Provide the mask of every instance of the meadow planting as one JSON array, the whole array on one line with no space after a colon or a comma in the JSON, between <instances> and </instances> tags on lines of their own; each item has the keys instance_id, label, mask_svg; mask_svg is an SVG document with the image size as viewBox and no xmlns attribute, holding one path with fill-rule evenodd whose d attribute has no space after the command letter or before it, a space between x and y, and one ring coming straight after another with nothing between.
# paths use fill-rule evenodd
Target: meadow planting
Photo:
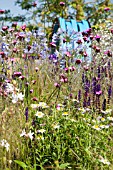
<instances>
[{"instance_id":1,"label":"meadow planting","mask_svg":"<svg viewBox=\"0 0 113 170\"><path fill-rule=\"evenodd\" d=\"M81 33L73 31L70 37L60 29L53 36L51 42L49 42L47 36L40 30L29 30L26 25L20 27L14 22L11 27L3 26L0 32L0 73L1 71L0 80L0 170L49 170L53 169L58 170L62 169L83 170L113 170L113 24L106 20L98 26L100 27L92 27ZM62 39L63 43L58 46L57 47L56 42ZM91 55L88 54L87 50L91 50Z\"/></svg>"}]
</instances>

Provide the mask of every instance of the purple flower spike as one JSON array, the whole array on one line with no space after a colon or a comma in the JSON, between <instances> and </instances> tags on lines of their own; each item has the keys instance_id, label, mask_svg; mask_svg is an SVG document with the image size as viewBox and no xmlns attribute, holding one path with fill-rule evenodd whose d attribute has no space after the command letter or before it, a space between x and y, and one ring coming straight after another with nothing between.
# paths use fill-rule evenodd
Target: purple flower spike
<instances>
[{"instance_id":1,"label":"purple flower spike","mask_svg":"<svg viewBox=\"0 0 113 170\"><path fill-rule=\"evenodd\" d=\"M98 77L100 80L100 67L98 67Z\"/></svg>"},{"instance_id":2,"label":"purple flower spike","mask_svg":"<svg viewBox=\"0 0 113 170\"><path fill-rule=\"evenodd\" d=\"M98 85L97 83L96 88L96 95L99 96L102 94L101 88L99 83Z\"/></svg>"},{"instance_id":3,"label":"purple flower spike","mask_svg":"<svg viewBox=\"0 0 113 170\"><path fill-rule=\"evenodd\" d=\"M82 100L81 99L81 90L79 90L78 93L78 101Z\"/></svg>"},{"instance_id":4,"label":"purple flower spike","mask_svg":"<svg viewBox=\"0 0 113 170\"><path fill-rule=\"evenodd\" d=\"M94 77L92 81L92 86L93 94L96 94L96 85L97 81L96 83L96 77Z\"/></svg>"},{"instance_id":5,"label":"purple flower spike","mask_svg":"<svg viewBox=\"0 0 113 170\"><path fill-rule=\"evenodd\" d=\"M26 122L28 121L28 108L27 106L25 110Z\"/></svg>"},{"instance_id":6,"label":"purple flower spike","mask_svg":"<svg viewBox=\"0 0 113 170\"><path fill-rule=\"evenodd\" d=\"M90 106L90 102L91 100L89 96L87 103L88 106Z\"/></svg>"},{"instance_id":7,"label":"purple flower spike","mask_svg":"<svg viewBox=\"0 0 113 170\"><path fill-rule=\"evenodd\" d=\"M111 97L112 91L112 87L110 86L108 90L108 97Z\"/></svg>"},{"instance_id":8,"label":"purple flower spike","mask_svg":"<svg viewBox=\"0 0 113 170\"><path fill-rule=\"evenodd\" d=\"M86 107L87 105L86 99L84 99L83 103L83 107Z\"/></svg>"}]
</instances>

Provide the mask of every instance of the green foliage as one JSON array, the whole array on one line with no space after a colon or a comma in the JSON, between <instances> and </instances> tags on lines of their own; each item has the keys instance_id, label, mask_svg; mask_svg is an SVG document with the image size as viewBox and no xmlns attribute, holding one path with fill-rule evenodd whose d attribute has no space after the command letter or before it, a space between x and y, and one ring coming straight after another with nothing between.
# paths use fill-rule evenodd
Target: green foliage
<instances>
[{"instance_id":1,"label":"green foliage","mask_svg":"<svg viewBox=\"0 0 113 170\"><path fill-rule=\"evenodd\" d=\"M16 163L24 169L26 169L28 167L25 163L18 160L14 160L15 164Z\"/></svg>"}]
</instances>

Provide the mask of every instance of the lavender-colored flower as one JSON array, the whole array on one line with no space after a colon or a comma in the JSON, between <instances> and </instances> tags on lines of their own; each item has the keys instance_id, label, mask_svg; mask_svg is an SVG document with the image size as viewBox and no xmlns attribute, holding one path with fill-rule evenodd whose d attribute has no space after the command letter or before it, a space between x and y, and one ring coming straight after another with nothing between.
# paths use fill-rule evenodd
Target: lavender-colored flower
<instances>
[{"instance_id":1,"label":"lavender-colored flower","mask_svg":"<svg viewBox=\"0 0 113 170\"><path fill-rule=\"evenodd\" d=\"M108 90L108 98L110 98L112 93L112 90L111 85Z\"/></svg>"},{"instance_id":2,"label":"lavender-colored flower","mask_svg":"<svg viewBox=\"0 0 113 170\"><path fill-rule=\"evenodd\" d=\"M82 76L82 83L86 82L85 81L85 76L83 71Z\"/></svg>"},{"instance_id":3,"label":"lavender-colored flower","mask_svg":"<svg viewBox=\"0 0 113 170\"><path fill-rule=\"evenodd\" d=\"M97 84L96 87L96 95L99 96L102 94L101 88L100 84Z\"/></svg>"},{"instance_id":4,"label":"lavender-colored flower","mask_svg":"<svg viewBox=\"0 0 113 170\"><path fill-rule=\"evenodd\" d=\"M100 67L98 67L98 78L100 78Z\"/></svg>"},{"instance_id":5,"label":"lavender-colored flower","mask_svg":"<svg viewBox=\"0 0 113 170\"><path fill-rule=\"evenodd\" d=\"M88 98L87 105L90 106L90 105L91 100L89 96Z\"/></svg>"},{"instance_id":6,"label":"lavender-colored flower","mask_svg":"<svg viewBox=\"0 0 113 170\"><path fill-rule=\"evenodd\" d=\"M108 63L108 70L110 70L111 64L109 60Z\"/></svg>"},{"instance_id":7,"label":"lavender-colored flower","mask_svg":"<svg viewBox=\"0 0 113 170\"><path fill-rule=\"evenodd\" d=\"M28 121L28 108L27 106L25 110L26 122Z\"/></svg>"},{"instance_id":8,"label":"lavender-colored flower","mask_svg":"<svg viewBox=\"0 0 113 170\"><path fill-rule=\"evenodd\" d=\"M85 98L83 102L83 107L86 107L87 106L87 102Z\"/></svg>"},{"instance_id":9,"label":"lavender-colored flower","mask_svg":"<svg viewBox=\"0 0 113 170\"><path fill-rule=\"evenodd\" d=\"M93 94L96 94L96 85L97 83L96 78L95 76L92 80L92 88Z\"/></svg>"},{"instance_id":10,"label":"lavender-colored flower","mask_svg":"<svg viewBox=\"0 0 113 170\"><path fill-rule=\"evenodd\" d=\"M89 93L90 83L90 82L87 78L84 86L84 88L86 93Z\"/></svg>"},{"instance_id":11,"label":"lavender-colored flower","mask_svg":"<svg viewBox=\"0 0 113 170\"><path fill-rule=\"evenodd\" d=\"M79 88L78 95L78 101L82 100L81 99L81 90Z\"/></svg>"}]
</instances>

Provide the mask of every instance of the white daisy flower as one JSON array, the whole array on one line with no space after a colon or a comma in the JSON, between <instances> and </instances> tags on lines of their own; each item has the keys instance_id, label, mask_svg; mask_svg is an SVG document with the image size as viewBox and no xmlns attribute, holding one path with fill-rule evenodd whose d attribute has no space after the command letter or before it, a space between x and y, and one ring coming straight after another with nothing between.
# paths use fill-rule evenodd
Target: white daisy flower
<instances>
[{"instance_id":1,"label":"white daisy flower","mask_svg":"<svg viewBox=\"0 0 113 170\"><path fill-rule=\"evenodd\" d=\"M108 120L113 121L113 117L107 117Z\"/></svg>"},{"instance_id":2,"label":"white daisy flower","mask_svg":"<svg viewBox=\"0 0 113 170\"><path fill-rule=\"evenodd\" d=\"M44 137L40 135L41 136L37 136L37 140L44 140Z\"/></svg>"},{"instance_id":3,"label":"white daisy flower","mask_svg":"<svg viewBox=\"0 0 113 170\"><path fill-rule=\"evenodd\" d=\"M50 107L44 102L39 102L38 107L46 108Z\"/></svg>"},{"instance_id":4,"label":"white daisy flower","mask_svg":"<svg viewBox=\"0 0 113 170\"><path fill-rule=\"evenodd\" d=\"M61 115L66 116L70 115L69 114L68 112L65 112Z\"/></svg>"},{"instance_id":5,"label":"white daisy flower","mask_svg":"<svg viewBox=\"0 0 113 170\"><path fill-rule=\"evenodd\" d=\"M46 130L42 129L41 129L36 132L38 132L43 134Z\"/></svg>"},{"instance_id":6,"label":"white daisy flower","mask_svg":"<svg viewBox=\"0 0 113 170\"><path fill-rule=\"evenodd\" d=\"M104 114L108 114L112 112L112 109L108 109L104 111L102 110L101 112Z\"/></svg>"},{"instance_id":7,"label":"white daisy flower","mask_svg":"<svg viewBox=\"0 0 113 170\"><path fill-rule=\"evenodd\" d=\"M92 126L92 128L99 131L100 130L102 129L97 125L93 125L95 126Z\"/></svg>"},{"instance_id":8,"label":"white daisy flower","mask_svg":"<svg viewBox=\"0 0 113 170\"><path fill-rule=\"evenodd\" d=\"M54 124L52 125L54 129L59 129L60 127L60 125L58 124Z\"/></svg>"},{"instance_id":9,"label":"white daisy flower","mask_svg":"<svg viewBox=\"0 0 113 170\"><path fill-rule=\"evenodd\" d=\"M38 108L38 104L32 104L30 105L32 109L34 109Z\"/></svg>"},{"instance_id":10,"label":"white daisy flower","mask_svg":"<svg viewBox=\"0 0 113 170\"><path fill-rule=\"evenodd\" d=\"M42 118L45 114L40 111L37 111L35 115L36 116L39 118Z\"/></svg>"},{"instance_id":11,"label":"white daisy flower","mask_svg":"<svg viewBox=\"0 0 113 170\"><path fill-rule=\"evenodd\" d=\"M99 162L104 163L102 164L110 165L110 163L106 158L105 160L102 156L100 160L99 158Z\"/></svg>"}]
</instances>

